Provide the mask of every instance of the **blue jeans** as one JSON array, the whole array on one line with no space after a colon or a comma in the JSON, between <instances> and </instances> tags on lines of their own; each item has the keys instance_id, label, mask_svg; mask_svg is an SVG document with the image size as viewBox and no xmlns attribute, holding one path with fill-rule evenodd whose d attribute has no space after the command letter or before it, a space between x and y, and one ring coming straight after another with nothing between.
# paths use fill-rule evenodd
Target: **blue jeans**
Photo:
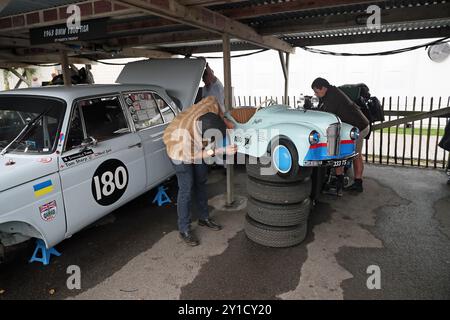
<instances>
[{"instance_id":1,"label":"blue jeans","mask_svg":"<svg viewBox=\"0 0 450 320\"><path fill-rule=\"evenodd\" d=\"M191 218L190 210L191 206L192 193L194 193L198 210L199 219L203 220L209 218L208 207L208 201L206 184L207 180L208 169L206 164L180 164L173 164L174 166L178 182L177 212L178 216L178 227L180 232L188 232Z\"/></svg>"}]
</instances>

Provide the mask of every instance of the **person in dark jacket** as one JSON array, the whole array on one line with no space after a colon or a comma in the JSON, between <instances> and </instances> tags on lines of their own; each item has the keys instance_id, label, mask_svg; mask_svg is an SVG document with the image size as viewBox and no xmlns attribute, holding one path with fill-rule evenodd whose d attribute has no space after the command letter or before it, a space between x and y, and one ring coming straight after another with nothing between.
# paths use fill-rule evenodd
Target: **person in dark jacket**
<instances>
[{"instance_id":1,"label":"person in dark jacket","mask_svg":"<svg viewBox=\"0 0 450 320\"><path fill-rule=\"evenodd\" d=\"M356 142L356 152L359 154L353 159L354 175L354 183L345 190L361 192L363 191L362 181L363 171L363 161L361 153L364 139L369 133L369 121L364 115L358 106L346 95L338 88L331 85L326 79L318 78L313 81L311 86L315 94L321 100L320 110L332 113L338 116L342 122L344 122L356 127L360 130L360 135ZM344 174L344 167L340 167L336 169L337 182L336 185L336 191L338 196L343 196Z\"/></svg>"},{"instance_id":2,"label":"person in dark jacket","mask_svg":"<svg viewBox=\"0 0 450 320\"><path fill-rule=\"evenodd\" d=\"M440 141L438 145L443 149L449 151L450 151L450 121L448 121L446 126L445 129L444 135ZM447 172L449 172L450 170L450 164L448 164L447 167ZM450 185L450 174L447 181L447 184Z\"/></svg>"}]
</instances>

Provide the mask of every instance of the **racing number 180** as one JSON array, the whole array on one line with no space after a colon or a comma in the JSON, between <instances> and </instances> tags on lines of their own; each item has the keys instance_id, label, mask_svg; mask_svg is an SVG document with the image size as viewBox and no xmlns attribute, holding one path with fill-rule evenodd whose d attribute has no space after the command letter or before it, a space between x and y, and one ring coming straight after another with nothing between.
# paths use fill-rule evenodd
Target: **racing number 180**
<instances>
[{"instance_id":1,"label":"racing number 180","mask_svg":"<svg viewBox=\"0 0 450 320\"><path fill-rule=\"evenodd\" d=\"M97 176L94 177L94 185L95 185L97 201L101 200L103 196L107 197L114 193L115 189L121 190L126 187L128 178L126 169L121 166L116 168L114 175L111 171L107 171L102 174L100 178Z\"/></svg>"}]
</instances>

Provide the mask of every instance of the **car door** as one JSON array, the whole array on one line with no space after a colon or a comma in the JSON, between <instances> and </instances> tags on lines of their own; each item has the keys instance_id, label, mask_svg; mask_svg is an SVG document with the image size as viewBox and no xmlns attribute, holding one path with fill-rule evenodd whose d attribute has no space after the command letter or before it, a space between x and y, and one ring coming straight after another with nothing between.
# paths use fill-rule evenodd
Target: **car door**
<instances>
[{"instance_id":1,"label":"car door","mask_svg":"<svg viewBox=\"0 0 450 320\"><path fill-rule=\"evenodd\" d=\"M171 162L167 154L165 145L163 141L163 134L165 129L175 116L175 113L170 105L155 92L147 91L140 91L136 92L130 92L124 93L124 100L126 104L137 132L142 142L144 151L147 177L147 189L152 188L171 176L174 172Z\"/></svg>"},{"instance_id":2,"label":"car door","mask_svg":"<svg viewBox=\"0 0 450 320\"><path fill-rule=\"evenodd\" d=\"M67 218L67 227L69 236L132 199L142 193L146 185L146 172L144 156L142 145L139 135L132 132L123 108L119 94L81 99L75 102L63 151L60 160L60 172Z\"/></svg>"}]
</instances>

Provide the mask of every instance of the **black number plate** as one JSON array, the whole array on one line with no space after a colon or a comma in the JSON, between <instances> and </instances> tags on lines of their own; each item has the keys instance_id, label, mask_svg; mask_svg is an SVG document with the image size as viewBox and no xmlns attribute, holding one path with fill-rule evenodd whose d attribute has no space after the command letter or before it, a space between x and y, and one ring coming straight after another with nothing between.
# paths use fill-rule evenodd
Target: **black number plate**
<instances>
[{"instance_id":1,"label":"black number plate","mask_svg":"<svg viewBox=\"0 0 450 320\"><path fill-rule=\"evenodd\" d=\"M341 167L346 165L347 164L347 160L346 159L342 160L332 161L332 166L335 167Z\"/></svg>"}]
</instances>

